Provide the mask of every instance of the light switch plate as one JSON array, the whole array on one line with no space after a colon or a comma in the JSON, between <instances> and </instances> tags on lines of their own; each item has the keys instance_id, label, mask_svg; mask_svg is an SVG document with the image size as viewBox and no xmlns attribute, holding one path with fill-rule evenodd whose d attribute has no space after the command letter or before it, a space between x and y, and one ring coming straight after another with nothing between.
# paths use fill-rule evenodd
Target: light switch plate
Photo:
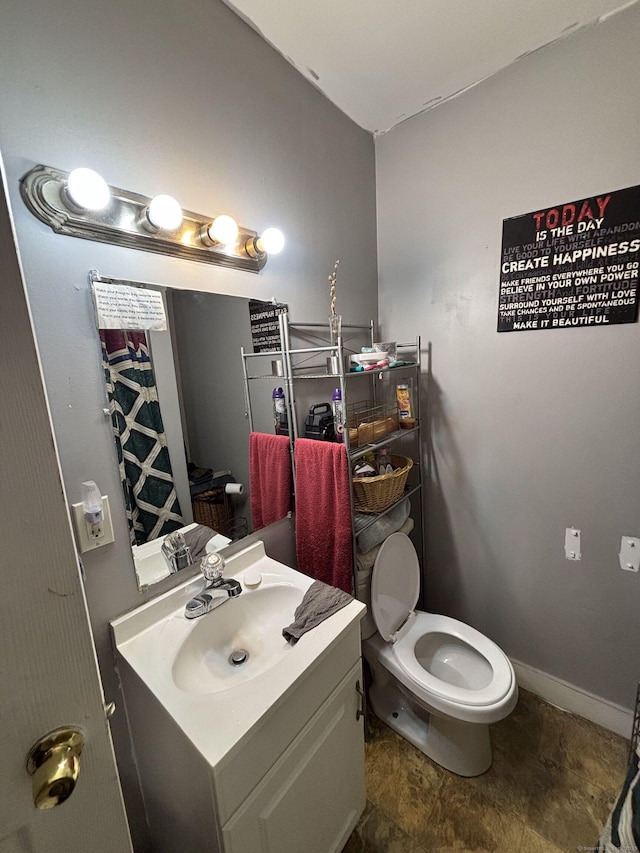
<instances>
[{"instance_id":1,"label":"light switch plate","mask_svg":"<svg viewBox=\"0 0 640 853\"><path fill-rule=\"evenodd\" d=\"M640 565L640 539L631 537L623 536L621 540L621 546L619 555L620 568L626 571L638 572Z\"/></svg>"},{"instance_id":2,"label":"light switch plate","mask_svg":"<svg viewBox=\"0 0 640 853\"><path fill-rule=\"evenodd\" d=\"M581 534L580 530L573 528L567 528L565 532L565 559L570 560L577 561L581 559Z\"/></svg>"},{"instance_id":3,"label":"light switch plate","mask_svg":"<svg viewBox=\"0 0 640 853\"><path fill-rule=\"evenodd\" d=\"M90 538L88 528L86 522L82 502L78 503L72 504L74 525L76 534L76 540L80 553L84 553L114 542L114 537L108 496L102 495L102 505L104 518L102 524L102 535L96 538Z\"/></svg>"}]
</instances>

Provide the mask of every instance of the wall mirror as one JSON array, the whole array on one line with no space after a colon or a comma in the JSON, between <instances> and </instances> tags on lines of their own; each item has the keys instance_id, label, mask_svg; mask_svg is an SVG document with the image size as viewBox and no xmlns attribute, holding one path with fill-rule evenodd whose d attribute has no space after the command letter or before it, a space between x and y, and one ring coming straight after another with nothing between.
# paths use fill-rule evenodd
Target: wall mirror
<instances>
[{"instance_id":1,"label":"wall mirror","mask_svg":"<svg viewBox=\"0 0 640 853\"><path fill-rule=\"evenodd\" d=\"M100 331L106 385L111 397L116 379L124 400L111 406L116 448L128 518L135 512L136 520L131 542L138 584L141 590L169 575L169 568L161 552L162 539L171 531L194 522L204 523L229 539L238 539L252 530L249 495L248 424L246 413L241 347L251 352L252 344L249 303L257 301L234 296L152 286L163 294L167 319L167 331ZM272 397L273 383L266 382L252 395L254 431L273 432ZM146 465L145 485L138 489L135 474L124 473L127 460L137 461L139 455ZM166 441L167 460L163 450L153 445L154 420L159 412ZM132 441L124 422L123 411L143 424ZM150 464L154 475L148 476ZM173 487L175 500L169 496Z\"/></svg>"}]
</instances>

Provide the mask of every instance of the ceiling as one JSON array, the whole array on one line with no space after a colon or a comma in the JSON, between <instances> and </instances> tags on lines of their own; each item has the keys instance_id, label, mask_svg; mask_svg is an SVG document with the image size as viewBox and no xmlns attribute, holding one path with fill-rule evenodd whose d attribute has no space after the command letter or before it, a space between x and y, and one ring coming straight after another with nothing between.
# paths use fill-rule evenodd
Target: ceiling
<instances>
[{"instance_id":1,"label":"ceiling","mask_svg":"<svg viewBox=\"0 0 640 853\"><path fill-rule=\"evenodd\" d=\"M376 134L384 133L407 118L435 107L503 69L525 55L584 26L596 24L639 0L458 0L277 0L224 0L239 15L358 125Z\"/></svg>"}]
</instances>

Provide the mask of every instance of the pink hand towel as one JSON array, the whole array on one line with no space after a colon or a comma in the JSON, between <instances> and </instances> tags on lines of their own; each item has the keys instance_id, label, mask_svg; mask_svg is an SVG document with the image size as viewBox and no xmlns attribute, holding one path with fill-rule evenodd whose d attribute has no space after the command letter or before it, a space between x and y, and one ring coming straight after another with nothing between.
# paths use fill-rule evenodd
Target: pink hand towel
<instances>
[{"instance_id":1,"label":"pink hand towel","mask_svg":"<svg viewBox=\"0 0 640 853\"><path fill-rule=\"evenodd\" d=\"M299 570L314 578L351 594L353 590L352 568L353 564L351 519L347 453L343 444L298 438L295 444L295 488L296 546Z\"/></svg>"},{"instance_id":2,"label":"pink hand towel","mask_svg":"<svg viewBox=\"0 0 640 853\"><path fill-rule=\"evenodd\" d=\"M275 435L251 432L249 439L250 496L253 530L258 530L286 516L291 509L291 497L292 485L290 444L288 436Z\"/></svg>"}]
</instances>

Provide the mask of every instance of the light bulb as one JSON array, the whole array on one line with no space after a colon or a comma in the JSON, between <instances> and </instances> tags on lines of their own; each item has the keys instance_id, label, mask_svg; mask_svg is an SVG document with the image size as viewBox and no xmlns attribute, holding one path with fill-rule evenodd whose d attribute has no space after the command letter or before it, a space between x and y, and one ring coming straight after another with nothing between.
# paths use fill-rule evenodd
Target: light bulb
<instances>
[{"instance_id":1,"label":"light bulb","mask_svg":"<svg viewBox=\"0 0 640 853\"><path fill-rule=\"evenodd\" d=\"M172 196L160 194L154 197L151 201L146 211L147 218L153 227L160 230L173 231L179 227L183 219L183 215L182 210L178 202Z\"/></svg>"},{"instance_id":2,"label":"light bulb","mask_svg":"<svg viewBox=\"0 0 640 853\"><path fill-rule=\"evenodd\" d=\"M88 168L78 168L71 171L67 180L66 190L72 204L84 210L101 210L108 204L111 196L109 187L104 179L96 172Z\"/></svg>"},{"instance_id":3,"label":"light bulb","mask_svg":"<svg viewBox=\"0 0 640 853\"><path fill-rule=\"evenodd\" d=\"M237 223L231 216L225 215L220 215L215 218L209 227L207 232L209 237L212 242L227 245L234 243L237 239L239 231Z\"/></svg>"},{"instance_id":4,"label":"light bulb","mask_svg":"<svg viewBox=\"0 0 640 853\"><path fill-rule=\"evenodd\" d=\"M282 251L285 241L284 235L278 228L270 227L265 230L257 240L257 248L261 251L270 254L277 254Z\"/></svg>"}]
</instances>

